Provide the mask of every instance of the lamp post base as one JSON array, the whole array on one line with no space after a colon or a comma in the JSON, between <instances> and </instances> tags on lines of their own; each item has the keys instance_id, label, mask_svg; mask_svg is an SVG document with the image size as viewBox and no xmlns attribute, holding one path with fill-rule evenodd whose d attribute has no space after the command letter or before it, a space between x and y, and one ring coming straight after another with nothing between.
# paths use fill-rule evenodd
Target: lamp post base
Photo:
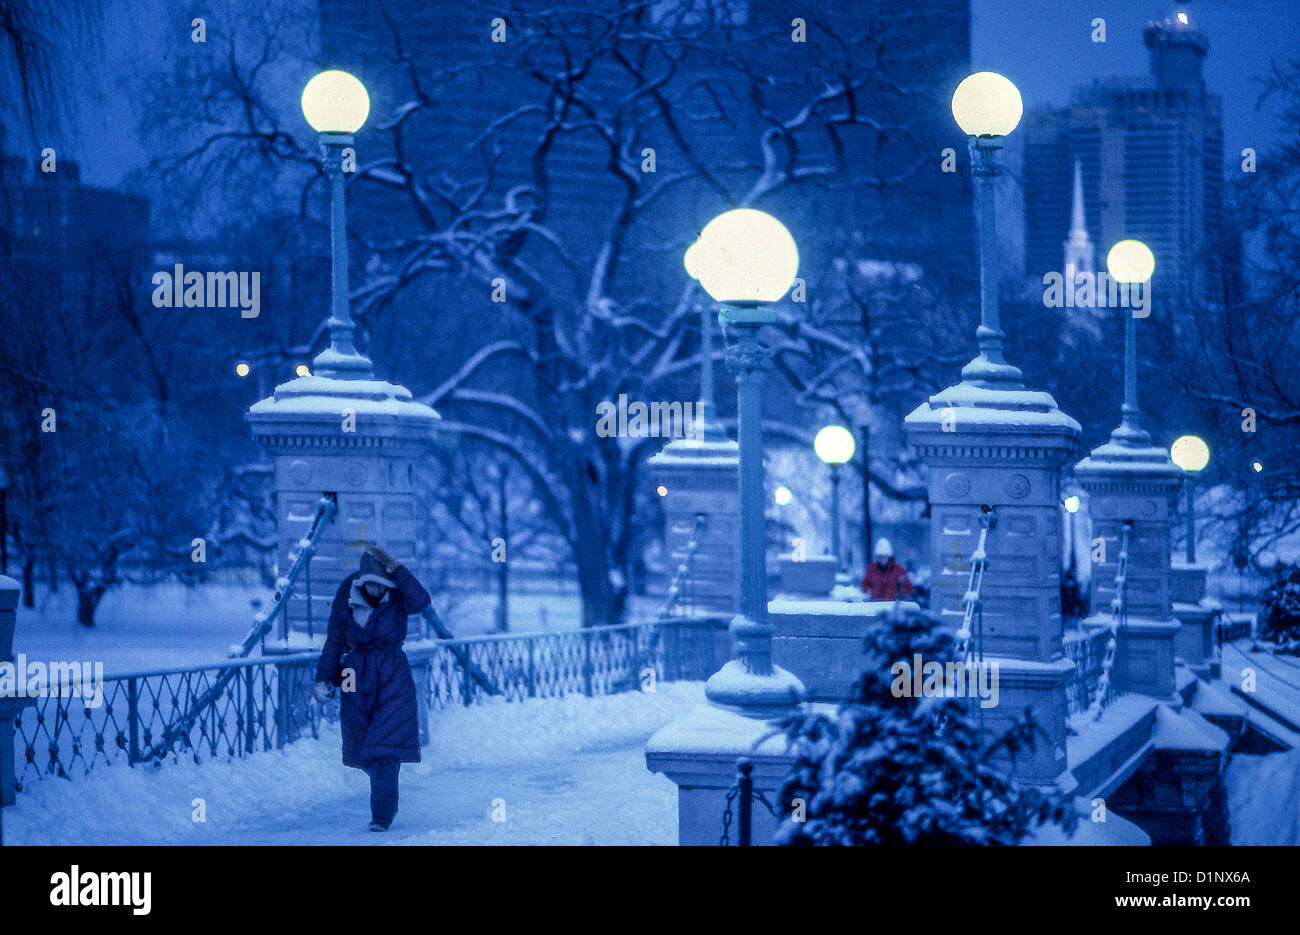
<instances>
[{"instance_id":1,"label":"lamp post base","mask_svg":"<svg viewBox=\"0 0 1300 935\"><path fill-rule=\"evenodd\" d=\"M777 666L772 666L769 673L752 672L741 659L733 659L711 676L705 684L705 697L714 705L747 717L767 720L791 714L804 699L805 691L803 684L795 675Z\"/></svg>"}]
</instances>

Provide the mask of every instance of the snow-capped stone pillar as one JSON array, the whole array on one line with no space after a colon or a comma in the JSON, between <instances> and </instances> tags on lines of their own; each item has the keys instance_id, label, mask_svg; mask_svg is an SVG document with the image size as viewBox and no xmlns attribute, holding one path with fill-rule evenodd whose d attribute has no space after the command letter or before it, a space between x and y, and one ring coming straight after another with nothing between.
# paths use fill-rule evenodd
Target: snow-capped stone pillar
<instances>
[{"instance_id":1,"label":"snow-capped stone pillar","mask_svg":"<svg viewBox=\"0 0 1300 935\"><path fill-rule=\"evenodd\" d=\"M986 543L987 564L982 586L982 638L977 628L974 638L985 662L998 664L999 704L984 714L984 725L992 740L1028 707L1048 737L1029 758L1016 758L1016 776L1030 782L1071 784L1066 771L1066 687L1075 667L1063 653L1063 631L1059 597L1061 558L1061 480L1063 464L1074 454L1080 426L1059 409L1049 393L1024 390L1017 371L1000 359L1000 347L996 356L983 354L964 369L964 381L929 398L904 419L911 450L927 464L931 530L931 612L955 630L961 626L971 558L989 507L995 512Z\"/></svg>"},{"instance_id":2,"label":"snow-capped stone pillar","mask_svg":"<svg viewBox=\"0 0 1300 935\"><path fill-rule=\"evenodd\" d=\"M1219 601L1206 595L1206 580L1209 567L1204 564L1188 565L1175 559L1170 566L1170 592L1173 616L1179 620L1181 626L1175 642L1176 656L1198 674L1218 678L1221 671L1221 661L1218 654L1217 626L1224 609Z\"/></svg>"},{"instance_id":3,"label":"snow-capped stone pillar","mask_svg":"<svg viewBox=\"0 0 1300 935\"><path fill-rule=\"evenodd\" d=\"M1095 560L1092 567L1091 614L1085 624L1110 626L1123 531L1128 526L1129 549L1125 589L1127 614L1121 633L1112 681L1119 689L1169 700L1174 697L1175 641L1182 626L1172 613L1170 578L1170 520L1173 503L1182 484L1182 472L1170 459L1167 450L1145 443L1124 440L1117 429L1108 442L1097 447L1075 467L1075 476L1088 495L1094 539L1101 538L1105 546L1090 551Z\"/></svg>"},{"instance_id":4,"label":"snow-capped stone pillar","mask_svg":"<svg viewBox=\"0 0 1300 935\"><path fill-rule=\"evenodd\" d=\"M662 501L665 517L666 575L671 584L693 540L701 514L705 522L683 586L683 600L695 611L733 614L739 609L739 581L737 547L739 515L738 490L739 448L717 429L721 437L700 433L697 437L674 440L648 460L656 483L665 489Z\"/></svg>"},{"instance_id":5,"label":"snow-capped stone pillar","mask_svg":"<svg viewBox=\"0 0 1300 935\"><path fill-rule=\"evenodd\" d=\"M266 650L284 652L322 645L332 599L341 579L356 569L366 543L377 543L417 571L415 471L417 462L431 444L439 416L430 408L414 401L406 388L373 378L338 377L328 373L300 377L276 387L273 396L253 404L247 416L254 437L267 447L274 460L279 570L286 570L307 531L322 494L335 494L338 506L336 517L325 531L310 565L310 623L306 581L299 581L278 630L267 639ZM412 618L410 640L423 637L422 621ZM328 349L316 358L317 367L328 363Z\"/></svg>"},{"instance_id":6,"label":"snow-capped stone pillar","mask_svg":"<svg viewBox=\"0 0 1300 935\"><path fill-rule=\"evenodd\" d=\"M14 804L16 787L15 762L14 758L15 718L20 715L24 707L34 705L36 699L23 696L6 696L0 693L0 808ZM12 578L0 574L0 662L13 662L12 643L16 622L16 609L20 592L20 584Z\"/></svg>"},{"instance_id":7,"label":"snow-capped stone pillar","mask_svg":"<svg viewBox=\"0 0 1300 935\"><path fill-rule=\"evenodd\" d=\"M671 585L695 534L700 515L704 517L704 527L683 587L694 610L733 614L739 609L739 580L737 547L739 523L739 445L729 440L716 419L712 357L714 324L706 306L701 306L701 387L692 437L674 440L648 461L656 484L664 488L666 575Z\"/></svg>"}]
</instances>

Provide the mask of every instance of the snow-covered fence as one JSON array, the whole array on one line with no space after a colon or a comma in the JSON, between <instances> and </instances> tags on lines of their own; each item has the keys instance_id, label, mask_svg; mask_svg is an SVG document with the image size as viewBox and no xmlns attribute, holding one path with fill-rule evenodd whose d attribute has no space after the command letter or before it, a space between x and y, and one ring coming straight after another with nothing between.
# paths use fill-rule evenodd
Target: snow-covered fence
<instances>
[{"instance_id":1,"label":"snow-covered fence","mask_svg":"<svg viewBox=\"0 0 1300 935\"><path fill-rule=\"evenodd\" d=\"M1067 687L1068 713L1072 716L1088 710L1094 699L1103 668L1110 631L1107 626L1094 626L1086 630L1072 630L1067 632L1064 638L1064 649L1066 654L1075 664L1075 672ZM1102 707L1108 706L1116 694L1113 683L1108 683L1106 693L1102 699Z\"/></svg>"},{"instance_id":2,"label":"snow-covered fence","mask_svg":"<svg viewBox=\"0 0 1300 935\"><path fill-rule=\"evenodd\" d=\"M1240 568L1211 569L1206 575L1205 594L1216 599L1222 604L1237 611L1254 611L1259 607L1270 582L1270 578L1252 567Z\"/></svg>"},{"instance_id":3,"label":"snow-covered fence","mask_svg":"<svg viewBox=\"0 0 1300 935\"><path fill-rule=\"evenodd\" d=\"M252 752L277 748L301 735L305 728L313 732L320 716L310 701L316 654L231 661L206 667L146 670L104 680L99 699L49 691L16 719L18 781L47 776L69 776L120 761L137 764L172 730L185 713L201 707L201 712L168 747L173 759L186 749L194 758L244 756Z\"/></svg>"},{"instance_id":4,"label":"snow-covered fence","mask_svg":"<svg viewBox=\"0 0 1300 935\"><path fill-rule=\"evenodd\" d=\"M655 680L705 680L723 661L715 658L715 631L726 623L722 618L685 618L624 625L516 635L507 634L441 641L427 649L407 650L413 668L424 672L429 708L471 704L489 697L472 673L481 670L494 688L496 694L508 701L573 694L598 695L645 689L652 690Z\"/></svg>"},{"instance_id":5,"label":"snow-covered fence","mask_svg":"<svg viewBox=\"0 0 1300 935\"><path fill-rule=\"evenodd\" d=\"M112 764L137 764L163 743L161 760L231 758L275 749L304 736L315 736L325 710L310 699L318 653L236 659L199 667L142 671L105 678L99 698L49 691L14 717L16 786L50 776L71 777ZM578 694L594 695L652 689L656 681L703 680L717 669L716 634L727 621L713 617L664 620L618 626L531 634L512 634L433 641L406 650L430 709L477 703L491 697L472 673L484 672L504 701Z\"/></svg>"}]
</instances>

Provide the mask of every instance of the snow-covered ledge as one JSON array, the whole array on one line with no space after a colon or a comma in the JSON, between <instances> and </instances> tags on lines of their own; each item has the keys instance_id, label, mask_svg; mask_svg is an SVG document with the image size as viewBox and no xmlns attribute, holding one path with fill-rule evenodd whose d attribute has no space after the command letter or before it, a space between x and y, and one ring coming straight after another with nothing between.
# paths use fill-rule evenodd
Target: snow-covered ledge
<instances>
[{"instance_id":1,"label":"snow-covered ledge","mask_svg":"<svg viewBox=\"0 0 1300 935\"><path fill-rule=\"evenodd\" d=\"M896 607L911 610L920 610L914 602L778 599L769 603L769 617L775 628L773 640L773 660L775 664L794 673L804 683L807 700L838 703L846 699L864 665L863 640L868 629L878 617Z\"/></svg>"},{"instance_id":2,"label":"snow-covered ledge","mask_svg":"<svg viewBox=\"0 0 1300 935\"><path fill-rule=\"evenodd\" d=\"M707 702L653 734L644 750L648 770L662 773L678 786L678 844L684 846L719 846L728 791L737 778L737 760L743 757L752 760L755 793L761 793L782 813L786 808L776 800L780 785L794 764L794 758L775 722L749 717ZM770 845L778 824L760 804L752 811L752 844ZM734 804L729 844L739 844Z\"/></svg>"}]
</instances>

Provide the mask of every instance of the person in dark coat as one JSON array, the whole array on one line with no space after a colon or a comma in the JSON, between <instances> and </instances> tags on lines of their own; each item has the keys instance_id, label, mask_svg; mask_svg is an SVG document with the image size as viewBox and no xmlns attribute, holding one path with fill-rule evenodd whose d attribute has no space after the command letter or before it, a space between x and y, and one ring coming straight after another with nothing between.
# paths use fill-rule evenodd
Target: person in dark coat
<instances>
[{"instance_id":1,"label":"person in dark coat","mask_svg":"<svg viewBox=\"0 0 1300 935\"><path fill-rule=\"evenodd\" d=\"M334 687L341 688L340 714L343 764L364 770L371 780L371 831L387 831L395 815L398 802L398 773L401 762L420 762L416 686L402 644L407 634L407 617L430 606L430 597L415 577L390 554L371 544L362 556L359 570L345 578L337 591L330 614L328 632L318 664L314 694L319 703L332 696Z\"/></svg>"}]
</instances>

